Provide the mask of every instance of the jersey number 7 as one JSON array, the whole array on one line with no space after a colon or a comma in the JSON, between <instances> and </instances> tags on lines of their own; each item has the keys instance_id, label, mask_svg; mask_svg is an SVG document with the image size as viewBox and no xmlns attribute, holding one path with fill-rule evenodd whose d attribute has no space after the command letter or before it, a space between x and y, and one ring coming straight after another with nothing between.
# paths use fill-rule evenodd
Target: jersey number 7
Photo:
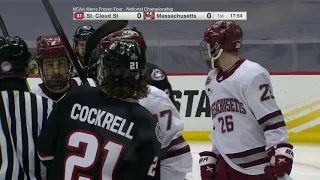
<instances>
[{"instance_id":1,"label":"jersey number 7","mask_svg":"<svg viewBox=\"0 0 320 180\"><path fill-rule=\"evenodd\" d=\"M67 149L79 151L83 148L82 152L76 153L71 153L66 157L65 162L64 180L73 180L75 176L80 180L91 180L94 178L87 175L75 174L77 169L80 170L89 170L94 167L96 162L99 157L101 152L104 153L103 159L101 161L102 167L100 167L101 170L99 176L100 180L112 180L113 178L114 172L119 161L125 148L125 145L117 142L113 142L112 140L108 140L101 146L98 136L94 133L81 130L78 131L74 131L70 133L67 139ZM152 163L148 172L148 176L154 176L156 167L158 162L158 158L156 156Z\"/></svg>"},{"instance_id":2,"label":"jersey number 7","mask_svg":"<svg viewBox=\"0 0 320 180\"><path fill-rule=\"evenodd\" d=\"M159 118L163 118L163 117L167 116L167 125L166 129L167 131L171 129L172 123L172 111L169 109L162 111L158 114L154 114L153 116L157 119L158 122L159 120Z\"/></svg>"}]
</instances>

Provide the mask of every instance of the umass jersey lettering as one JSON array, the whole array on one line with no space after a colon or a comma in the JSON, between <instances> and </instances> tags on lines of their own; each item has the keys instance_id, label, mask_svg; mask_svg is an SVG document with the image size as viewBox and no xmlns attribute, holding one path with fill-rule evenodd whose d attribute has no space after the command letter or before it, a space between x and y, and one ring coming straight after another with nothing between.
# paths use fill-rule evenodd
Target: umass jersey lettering
<instances>
[{"instance_id":1,"label":"umass jersey lettering","mask_svg":"<svg viewBox=\"0 0 320 180\"><path fill-rule=\"evenodd\" d=\"M50 180L64 179L65 180L80 179L123 180L128 179L132 180L149 179L154 179L155 174L155 170L158 165L158 153L160 150L160 144L157 140L155 133L156 123L151 113L136 102L130 102L108 97L99 89L86 86L81 86L73 89L58 103L56 108L52 112L38 139L38 155L45 165L49 167L48 178Z\"/></svg>"}]
</instances>

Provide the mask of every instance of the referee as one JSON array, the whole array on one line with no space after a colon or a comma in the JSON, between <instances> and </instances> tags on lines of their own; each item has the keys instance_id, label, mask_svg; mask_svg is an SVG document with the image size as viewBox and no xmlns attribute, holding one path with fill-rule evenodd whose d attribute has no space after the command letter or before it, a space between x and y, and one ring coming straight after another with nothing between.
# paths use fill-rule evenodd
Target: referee
<instances>
[{"instance_id":1,"label":"referee","mask_svg":"<svg viewBox=\"0 0 320 180\"><path fill-rule=\"evenodd\" d=\"M1 90L0 99L0 152L1 156L0 161L1 166L0 171L0 180L37 180L46 179L46 168L41 164L35 149L35 141L40 132L43 123L46 119L52 108L53 102L42 97L28 92L28 86L25 80L28 74L28 64L30 56L30 53L24 40L19 37L0 37L0 92Z\"/></svg>"}]
</instances>

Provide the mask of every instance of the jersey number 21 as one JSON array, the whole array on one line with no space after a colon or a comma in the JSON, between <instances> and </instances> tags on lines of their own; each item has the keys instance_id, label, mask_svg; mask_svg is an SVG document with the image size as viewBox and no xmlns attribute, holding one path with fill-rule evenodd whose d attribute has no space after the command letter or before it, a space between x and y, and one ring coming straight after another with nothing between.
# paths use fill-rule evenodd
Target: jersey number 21
<instances>
[{"instance_id":1,"label":"jersey number 21","mask_svg":"<svg viewBox=\"0 0 320 180\"><path fill-rule=\"evenodd\" d=\"M112 180L113 175L117 163L120 159L124 150L125 146L123 144L108 140L101 145L98 139L98 135L94 133L81 130L72 132L68 137L67 141L67 148L73 150L81 151L81 146L85 146L84 152L77 154L73 153L66 157L65 163L65 167L64 180L73 180L73 177L77 177L82 180L92 180L92 177L86 175L76 174L77 169L82 170L89 169L96 165L95 163L101 151L104 153L101 170L99 176L103 180ZM158 160L156 156L150 168L147 175L154 176L156 167Z\"/></svg>"}]
</instances>

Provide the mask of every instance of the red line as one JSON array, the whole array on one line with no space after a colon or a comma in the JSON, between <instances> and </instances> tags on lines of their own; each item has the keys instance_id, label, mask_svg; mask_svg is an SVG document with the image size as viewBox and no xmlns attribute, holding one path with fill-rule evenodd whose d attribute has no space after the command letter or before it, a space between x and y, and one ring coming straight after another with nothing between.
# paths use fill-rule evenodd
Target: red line
<instances>
[{"instance_id":1,"label":"red line","mask_svg":"<svg viewBox=\"0 0 320 180\"><path fill-rule=\"evenodd\" d=\"M293 72L270 72L271 75L320 75L320 71L295 71ZM182 72L177 73L171 72L173 73L166 73L170 76L195 76L206 75L209 73L207 72Z\"/></svg>"}]
</instances>

